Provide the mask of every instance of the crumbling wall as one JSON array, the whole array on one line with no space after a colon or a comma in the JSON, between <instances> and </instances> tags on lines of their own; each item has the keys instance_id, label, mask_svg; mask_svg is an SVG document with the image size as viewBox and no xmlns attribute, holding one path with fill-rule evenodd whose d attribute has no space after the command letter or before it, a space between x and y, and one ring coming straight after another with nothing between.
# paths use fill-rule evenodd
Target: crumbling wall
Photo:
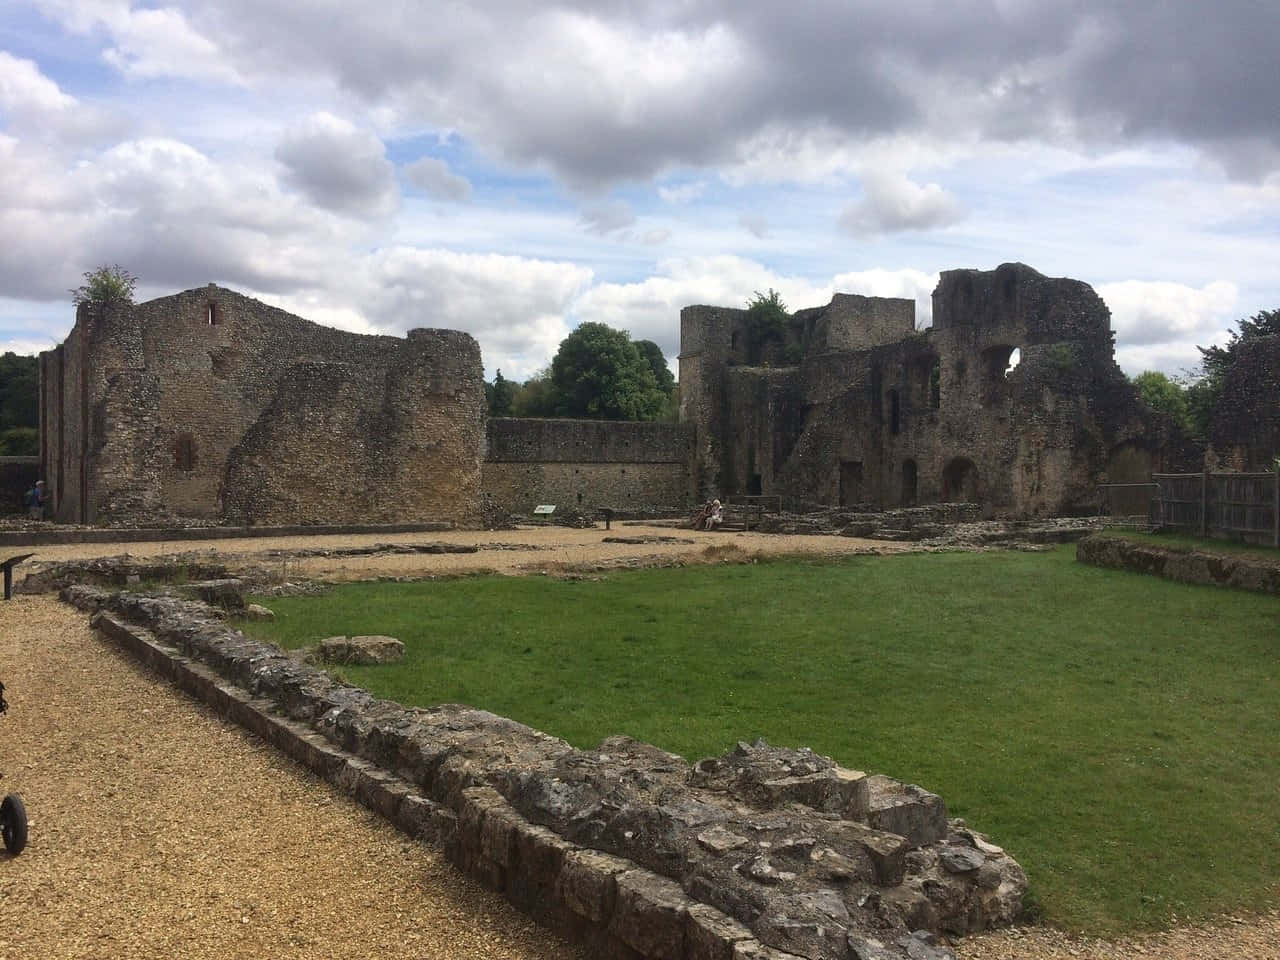
<instances>
[{"instance_id":1,"label":"crumbling wall","mask_svg":"<svg viewBox=\"0 0 1280 960\"><path fill-rule=\"evenodd\" d=\"M66 463L55 489L59 520L155 522L167 515L277 523L395 520L467 520L477 514L483 429L483 377L478 347L470 336L446 332L418 333L411 339L354 334L323 327L234 292L212 285L97 315L82 308L71 336L57 351L43 355L42 371L61 370L60 389L42 389L48 458ZM344 388L331 390L323 371L329 370Z\"/></svg>"},{"instance_id":2,"label":"crumbling wall","mask_svg":"<svg viewBox=\"0 0 1280 960\"><path fill-rule=\"evenodd\" d=\"M774 493L794 501L846 506L862 502L885 508L939 501L978 502L988 514L1024 516L1097 511L1098 489L1114 463L1130 479L1137 449L1152 469L1174 460L1157 443L1166 436L1114 362L1109 310L1087 283L1045 277L1023 264L1005 264L993 271L944 271L934 295L934 327L915 333L907 315L911 302L837 296L829 307L796 312L804 330L804 350L797 363L778 369L740 366L733 341L746 313L699 307L682 311L681 393L687 361L693 384L682 413L697 423L699 468L723 494ZM757 478L742 467L753 458L763 466ZM785 381L790 392L773 387Z\"/></svg>"},{"instance_id":3,"label":"crumbling wall","mask_svg":"<svg viewBox=\"0 0 1280 960\"><path fill-rule=\"evenodd\" d=\"M684 510L691 498L690 462L693 431L683 424L577 420L495 418L488 421L488 443L483 468L482 491L500 507L510 512L527 513L539 503L589 511L605 507L626 510Z\"/></svg>"}]
</instances>

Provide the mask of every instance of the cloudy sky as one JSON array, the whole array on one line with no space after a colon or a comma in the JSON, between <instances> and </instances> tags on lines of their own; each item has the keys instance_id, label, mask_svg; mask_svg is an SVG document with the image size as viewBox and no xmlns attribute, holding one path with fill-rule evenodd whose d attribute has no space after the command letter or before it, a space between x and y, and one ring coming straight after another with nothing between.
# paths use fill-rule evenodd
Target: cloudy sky
<instances>
[{"instance_id":1,"label":"cloudy sky","mask_svg":"<svg viewBox=\"0 0 1280 960\"><path fill-rule=\"evenodd\" d=\"M547 364L562 336L583 320L601 320L678 352L678 308L689 303L742 304L755 290L778 289L792 309L825 303L834 290L917 298L917 324L925 326L938 270L1021 260L1047 274L1089 281L1110 304L1122 367L1177 372L1196 363L1195 345L1219 341L1236 318L1280 305L1280 70L1275 55L1280 6L1275 0L827 0L631 0L371 2L340 0L3 0L0 4L0 348L33 353L63 339L74 317L66 291L97 264L118 262L140 277L143 299L215 281L335 327L398 334L418 325L464 328L480 339L488 372L521 379Z\"/></svg>"}]
</instances>

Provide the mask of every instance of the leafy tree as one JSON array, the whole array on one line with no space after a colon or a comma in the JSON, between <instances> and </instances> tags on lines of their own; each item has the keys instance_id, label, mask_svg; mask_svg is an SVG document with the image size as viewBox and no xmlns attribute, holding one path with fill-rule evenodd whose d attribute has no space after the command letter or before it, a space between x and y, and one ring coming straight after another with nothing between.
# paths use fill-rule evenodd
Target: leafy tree
<instances>
[{"instance_id":1,"label":"leafy tree","mask_svg":"<svg viewBox=\"0 0 1280 960\"><path fill-rule=\"evenodd\" d=\"M1201 355L1200 369L1192 374L1195 380L1187 386L1186 393L1192 432L1203 437L1208 435L1214 412L1219 404L1227 374L1237 359L1241 346L1259 337L1280 335L1280 309L1258 311L1253 317L1238 320L1237 329L1230 331L1227 346L1197 347Z\"/></svg>"},{"instance_id":2,"label":"leafy tree","mask_svg":"<svg viewBox=\"0 0 1280 960\"><path fill-rule=\"evenodd\" d=\"M551 380L554 387L556 414L560 416L626 420L654 420L660 415L666 398L659 386L650 365L624 331L615 330L603 324L590 322L582 324L562 341L551 367Z\"/></svg>"},{"instance_id":3,"label":"leafy tree","mask_svg":"<svg viewBox=\"0 0 1280 960\"><path fill-rule=\"evenodd\" d=\"M551 417L556 415L555 391L551 381L550 369L545 369L526 381L515 392L512 399L512 415L519 417Z\"/></svg>"},{"instance_id":4,"label":"leafy tree","mask_svg":"<svg viewBox=\"0 0 1280 960\"><path fill-rule=\"evenodd\" d=\"M660 348L655 342L648 340L640 340L633 343L641 355L648 363L653 372L659 388L665 395L670 393L671 389L675 386L675 379Z\"/></svg>"},{"instance_id":5,"label":"leafy tree","mask_svg":"<svg viewBox=\"0 0 1280 960\"><path fill-rule=\"evenodd\" d=\"M0 430L22 427L36 428L38 423L38 358L34 356L24 356L8 351L0 356Z\"/></svg>"},{"instance_id":6,"label":"leafy tree","mask_svg":"<svg viewBox=\"0 0 1280 960\"><path fill-rule=\"evenodd\" d=\"M89 304L101 311L109 306L132 303L134 291L138 278L117 264L110 266L103 265L95 270L83 274L84 282L77 288L70 290L74 303L78 306Z\"/></svg>"},{"instance_id":7,"label":"leafy tree","mask_svg":"<svg viewBox=\"0 0 1280 960\"><path fill-rule=\"evenodd\" d=\"M1142 401L1153 410L1166 414L1180 427L1186 430L1192 429L1184 387L1164 374L1156 371L1145 371L1132 379Z\"/></svg>"},{"instance_id":8,"label":"leafy tree","mask_svg":"<svg viewBox=\"0 0 1280 960\"><path fill-rule=\"evenodd\" d=\"M39 431L33 427L13 427L5 430L0 430L0 456L37 456L39 452Z\"/></svg>"},{"instance_id":9,"label":"leafy tree","mask_svg":"<svg viewBox=\"0 0 1280 960\"><path fill-rule=\"evenodd\" d=\"M486 384L486 391L488 402L488 413L490 417L512 417L513 403L516 393L516 386L504 378L499 368L492 384Z\"/></svg>"},{"instance_id":10,"label":"leafy tree","mask_svg":"<svg viewBox=\"0 0 1280 960\"><path fill-rule=\"evenodd\" d=\"M747 302L747 341L748 363L758 363L764 346L768 341L785 342L790 315L778 292L770 288L766 294L756 291L753 298Z\"/></svg>"}]
</instances>

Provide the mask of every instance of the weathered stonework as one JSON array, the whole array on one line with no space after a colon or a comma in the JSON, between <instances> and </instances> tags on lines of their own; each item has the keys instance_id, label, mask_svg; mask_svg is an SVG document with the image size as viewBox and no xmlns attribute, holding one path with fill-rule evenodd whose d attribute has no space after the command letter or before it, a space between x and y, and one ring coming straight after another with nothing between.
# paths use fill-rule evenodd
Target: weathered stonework
<instances>
[{"instance_id":1,"label":"weathered stonework","mask_svg":"<svg viewBox=\"0 0 1280 960\"><path fill-rule=\"evenodd\" d=\"M316 324L212 284L148 302L96 312L82 306L68 340L41 356L42 468L53 489L56 519L66 522L136 521L147 526L166 516L213 518L248 524L470 521L477 517L484 422L483 376L478 345L469 335L451 330L412 330L407 339L352 334Z\"/></svg>"},{"instance_id":2,"label":"weathered stonework","mask_svg":"<svg viewBox=\"0 0 1280 960\"><path fill-rule=\"evenodd\" d=\"M1241 553L1215 553L1211 549L1189 550L1130 540L1115 535L1095 535L1082 539L1077 545L1077 561L1091 565L1148 574L1183 583L1224 586L1267 594L1280 595L1280 558L1270 560L1260 556Z\"/></svg>"},{"instance_id":3,"label":"weathered stonework","mask_svg":"<svg viewBox=\"0 0 1280 960\"><path fill-rule=\"evenodd\" d=\"M695 424L695 475L701 494L779 494L795 505L872 505L883 508L939 501L979 502L989 514L1030 516L1097 511L1099 482L1146 481L1153 469L1171 470L1184 449L1169 436L1169 423L1150 416L1115 363L1109 310L1089 286L1076 280L1046 278L1023 264L1005 264L993 271L945 271L934 293L933 328L917 333L912 301L837 295L827 307L797 311L785 336L757 339L745 310L691 306L681 311L681 419ZM1022 362L1005 372L1015 348Z\"/></svg>"},{"instance_id":4,"label":"weathered stonework","mask_svg":"<svg viewBox=\"0 0 1280 960\"><path fill-rule=\"evenodd\" d=\"M749 743L690 767L682 758L624 737L607 738L597 750L581 750L510 720L457 704L412 710L381 700L228 628L216 608L189 600L69 586L62 599L97 613L93 624L157 670L342 788L413 835L443 844L450 860L553 927L592 944L598 957L675 960L758 957L821 960L951 956L933 937L1012 922L1020 908L1026 879L1014 860L958 820L948 820L941 799L920 788L846 769L812 752Z\"/></svg>"},{"instance_id":5,"label":"weathered stonework","mask_svg":"<svg viewBox=\"0 0 1280 960\"><path fill-rule=\"evenodd\" d=\"M496 418L489 420L482 486L485 493L507 512L527 514L538 504L555 504L560 508L587 511L613 507L624 511L681 512L693 497L689 468L692 452L693 427L683 424L540 419Z\"/></svg>"}]
</instances>

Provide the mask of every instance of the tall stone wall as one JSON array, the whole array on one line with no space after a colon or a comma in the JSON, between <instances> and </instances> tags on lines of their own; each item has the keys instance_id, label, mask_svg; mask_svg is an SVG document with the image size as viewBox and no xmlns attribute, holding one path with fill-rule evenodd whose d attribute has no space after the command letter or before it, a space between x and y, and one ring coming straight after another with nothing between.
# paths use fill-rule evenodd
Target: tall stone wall
<instances>
[{"instance_id":1,"label":"tall stone wall","mask_svg":"<svg viewBox=\"0 0 1280 960\"><path fill-rule=\"evenodd\" d=\"M478 347L468 335L446 331L416 331L410 339L352 334L321 326L236 293L212 285L99 315L82 308L71 336L59 349L42 356L46 472L53 477L58 520L97 521L193 517L267 523L436 520L468 521L476 517L483 432L483 377Z\"/></svg>"},{"instance_id":2,"label":"tall stone wall","mask_svg":"<svg viewBox=\"0 0 1280 960\"><path fill-rule=\"evenodd\" d=\"M782 351L754 351L764 361L752 366L741 346L746 312L693 306L682 313L682 414L695 425L698 476L707 494L772 493L803 503L893 507L940 501L976 502L993 515L1038 515L1096 511L1099 482L1145 480L1152 470L1180 466L1188 446L1147 411L1114 361L1109 309L1086 283L1045 277L1023 264L1006 264L993 271L945 271L934 294L934 326L917 334L907 313L912 302L837 296L829 307L798 311ZM1021 362L1009 368L1015 349Z\"/></svg>"},{"instance_id":3,"label":"tall stone wall","mask_svg":"<svg viewBox=\"0 0 1280 960\"><path fill-rule=\"evenodd\" d=\"M482 490L498 505L509 512L526 513L539 503L588 511L606 507L627 511L685 509L691 500L690 475L692 429L683 424L496 418L488 421L488 445L483 470Z\"/></svg>"}]
</instances>

